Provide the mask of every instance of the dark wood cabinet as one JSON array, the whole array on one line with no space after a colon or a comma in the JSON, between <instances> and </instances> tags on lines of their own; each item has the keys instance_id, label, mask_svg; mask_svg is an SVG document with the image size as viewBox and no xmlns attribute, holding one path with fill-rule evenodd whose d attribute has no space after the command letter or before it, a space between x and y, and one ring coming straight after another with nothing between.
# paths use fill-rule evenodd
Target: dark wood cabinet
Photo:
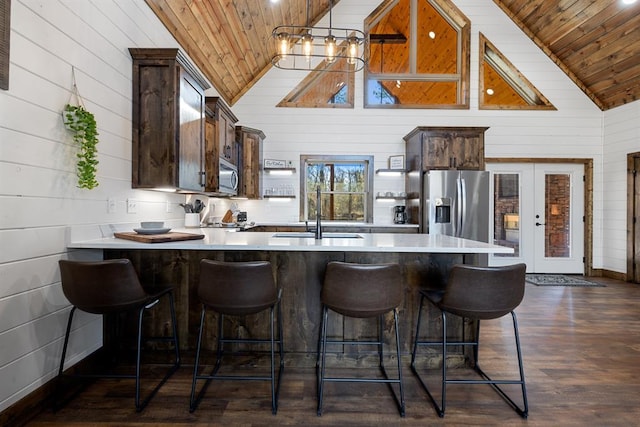
<instances>
[{"instance_id":1,"label":"dark wood cabinet","mask_svg":"<svg viewBox=\"0 0 640 427\"><path fill-rule=\"evenodd\" d=\"M218 156L235 165L238 165L238 154L236 142L236 132L235 127L238 120L231 110L221 98L217 97L206 97L206 105L213 115L211 123L215 126L213 137L214 137L213 144L217 145L217 150Z\"/></svg>"},{"instance_id":2,"label":"dark wood cabinet","mask_svg":"<svg viewBox=\"0 0 640 427\"><path fill-rule=\"evenodd\" d=\"M262 197L262 175L261 171L262 167L264 133L260 130L251 128L244 126L236 126L236 138L239 155L238 157L239 161L238 167L239 175L239 188L238 195L242 197L246 197L250 199L258 199Z\"/></svg>"},{"instance_id":3,"label":"dark wood cabinet","mask_svg":"<svg viewBox=\"0 0 640 427\"><path fill-rule=\"evenodd\" d=\"M204 90L209 87L198 71L194 69L178 49L158 49L130 48L130 53L133 59L132 90L133 107L132 116L132 187L152 189L170 188L185 192L200 192L204 190Z\"/></svg>"},{"instance_id":4,"label":"dark wood cabinet","mask_svg":"<svg viewBox=\"0 0 640 427\"><path fill-rule=\"evenodd\" d=\"M488 127L418 127L404 137L406 145L407 170L423 171L434 169L449 169L484 170L484 134Z\"/></svg>"},{"instance_id":5,"label":"dark wood cabinet","mask_svg":"<svg viewBox=\"0 0 640 427\"><path fill-rule=\"evenodd\" d=\"M404 137L406 144L406 170L405 187L407 194L406 210L411 223L419 223L421 212L420 199L422 192L423 175L427 170L440 169L484 170L484 134L488 127L417 127Z\"/></svg>"},{"instance_id":6,"label":"dark wood cabinet","mask_svg":"<svg viewBox=\"0 0 640 427\"><path fill-rule=\"evenodd\" d=\"M221 98L217 97L205 97L205 136L204 140L205 152L205 173L206 177L205 186L205 192L215 194L219 193L219 167L220 169L219 159L222 158L235 165L238 165L238 157L235 128L235 124L238 120Z\"/></svg>"}]
</instances>

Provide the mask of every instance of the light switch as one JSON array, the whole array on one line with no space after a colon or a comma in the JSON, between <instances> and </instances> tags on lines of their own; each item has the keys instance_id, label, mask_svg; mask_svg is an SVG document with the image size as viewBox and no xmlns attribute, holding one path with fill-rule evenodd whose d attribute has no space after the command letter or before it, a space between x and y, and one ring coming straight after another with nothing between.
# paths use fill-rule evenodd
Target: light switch
<instances>
[{"instance_id":1,"label":"light switch","mask_svg":"<svg viewBox=\"0 0 640 427\"><path fill-rule=\"evenodd\" d=\"M127 199L127 213L129 214L133 214L137 213L137 201L134 199Z\"/></svg>"}]
</instances>

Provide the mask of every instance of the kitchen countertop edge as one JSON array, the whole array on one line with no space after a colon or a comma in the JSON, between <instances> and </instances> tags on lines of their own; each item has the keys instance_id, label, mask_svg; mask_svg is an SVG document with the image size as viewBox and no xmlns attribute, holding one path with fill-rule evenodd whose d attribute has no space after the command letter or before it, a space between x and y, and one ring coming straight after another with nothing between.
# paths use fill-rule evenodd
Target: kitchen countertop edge
<instances>
[{"instance_id":1,"label":"kitchen countertop edge","mask_svg":"<svg viewBox=\"0 0 640 427\"><path fill-rule=\"evenodd\" d=\"M225 250L234 251L243 250L276 251L343 252L398 252L478 254L500 253L505 254L514 253L512 248L443 235L388 233L357 233L363 238L324 238L320 240L297 237L274 237L274 232L256 232L244 233L233 230L208 228L192 229L173 229L173 231L205 235L203 239L160 243L143 243L107 236L96 239L72 241L67 246L71 249L117 249L168 250Z\"/></svg>"}]
</instances>

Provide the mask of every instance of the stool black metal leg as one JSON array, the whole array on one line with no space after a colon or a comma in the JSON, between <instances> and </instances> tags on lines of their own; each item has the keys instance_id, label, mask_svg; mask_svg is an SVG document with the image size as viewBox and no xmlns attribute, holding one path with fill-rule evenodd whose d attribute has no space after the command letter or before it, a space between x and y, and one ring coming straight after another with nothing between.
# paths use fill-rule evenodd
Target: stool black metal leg
<instances>
[{"instance_id":1,"label":"stool black metal leg","mask_svg":"<svg viewBox=\"0 0 640 427\"><path fill-rule=\"evenodd\" d=\"M64 368L64 364L66 356L72 323L73 318L76 308L77 307L73 306L69 313L63 347L61 359L58 372L58 375L56 380L55 393L53 397L53 411L56 412L59 408L58 403L58 398L61 393L61 385L63 374Z\"/></svg>"},{"instance_id":2,"label":"stool black metal leg","mask_svg":"<svg viewBox=\"0 0 640 427\"><path fill-rule=\"evenodd\" d=\"M421 322L425 296L421 294L420 302L418 312L418 317L417 321L412 354L411 361L411 367L415 372L415 361L419 340L419 334Z\"/></svg>"},{"instance_id":3,"label":"stool black metal leg","mask_svg":"<svg viewBox=\"0 0 640 427\"><path fill-rule=\"evenodd\" d=\"M445 412L446 400L447 368L447 332L446 334L447 318L446 313L441 312L442 324L442 373L441 396L441 402L440 406L436 405L436 410L439 416L440 417L444 417Z\"/></svg>"},{"instance_id":4,"label":"stool black metal leg","mask_svg":"<svg viewBox=\"0 0 640 427\"><path fill-rule=\"evenodd\" d=\"M143 318L146 307L140 307L138 314L138 320L137 343L136 361L135 376L135 400L136 412L140 412L148 401L143 404L140 403L140 369L141 359L142 337L143 332L142 331Z\"/></svg>"},{"instance_id":5,"label":"stool black metal leg","mask_svg":"<svg viewBox=\"0 0 640 427\"><path fill-rule=\"evenodd\" d=\"M399 386L400 399L399 406L400 414L403 418L405 415L405 405L404 394L402 373L401 360L400 340L399 333L398 320L398 316L397 309L394 309L394 318L396 338L397 363Z\"/></svg>"},{"instance_id":6,"label":"stool black metal leg","mask_svg":"<svg viewBox=\"0 0 640 427\"><path fill-rule=\"evenodd\" d=\"M277 311L278 333L278 339L277 343L279 347L279 356L280 358L276 389L276 407L279 398L280 388L282 377L284 370L284 339L282 317L281 304L279 299L277 304Z\"/></svg>"},{"instance_id":7,"label":"stool black metal leg","mask_svg":"<svg viewBox=\"0 0 640 427\"><path fill-rule=\"evenodd\" d=\"M322 416L323 392L324 380L325 372L326 350L327 341L326 334L327 334L326 327L328 315L328 308L323 306L321 325L321 341L319 349L320 364L319 368L318 392L318 396L317 415Z\"/></svg>"},{"instance_id":8,"label":"stool black metal leg","mask_svg":"<svg viewBox=\"0 0 640 427\"><path fill-rule=\"evenodd\" d=\"M520 411L520 415L524 418L528 418L528 403L526 389L522 355L520 342L519 335L519 331L515 312L511 312L512 315L516 345L518 361L519 365L519 371L521 383L521 387L523 398L523 409Z\"/></svg>"},{"instance_id":9,"label":"stool black metal leg","mask_svg":"<svg viewBox=\"0 0 640 427\"><path fill-rule=\"evenodd\" d=\"M384 341L383 337L384 333L383 331L384 317L383 315L379 315L377 320L378 322L378 343L379 363L379 367L384 370Z\"/></svg>"},{"instance_id":10,"label":"stool black metal leg","mask_svg":"<svg viewBox=\"0 0 640 427\"><path fill-rule=\"evenodd\" d=\"M511 312L513 322L515 339L519 370L520 380L493 380L483 371L479 367L475 370L485 379L485 383L488 383L521 417L526 419L528 416L528 403L526 393L526 389L520 342L516 317L515 312ZM521 408L517 405L513 399L509 397L503 389L499 385L502 384L519 384L521 387L523 403L523 407Z\"/></svg>"},{"instance_id":11,"label":"stool black metal leg","mask_svg":"<svg viewBox=\"0 0 640 427\"><path fill-rule=\"evenodd\" d=\"M271 307L270 312L270 366L271 386L272 408L272 414L276 415L277 411L276 389L275 386L275 365L274 361L275 355L275 344L274 335L275 331L274 326L274 307Z\"/></svg>"},{"instance_id":12,"label":"stool black metal leg","mask_svg":"<svg viewBox=\"0 0 640 427\"><path fill-rule=\"evenodd\" d=\"M197 407L198 404L203 394L206 383L205 385L196 399L196 384L198 377L198 373L200 356L201 348L202 338L205 322L206 307L203 305L201 312L200 326L198 334L193 376L192 383L190 402L190 412L193 413Z\"/></svg>"},{"instance_id":13,"label":"stool black metal leg","mask_svg":"<svg viewBox=\"0 0 640 427\"><path fill-rule=\"evenodd\" d=\"M213 371L211 375L215 375L218 371L220 367L224 349L224 332L223 328L224 320L224 315L220 313L218 315L218 332L217 343L216 358L216 362Z\"/></svg>"},{"instance_id":14,"label":"stool black metal leg","mask_svg":"<svg viewBox=\"0 0 640 427\"><path fill-rule=\"evenodd\" d=\"M479 318L477 321L476 319L475 332L475 339L472 343L471 345L473 346L472 350L473 354L473 365L475 369L479 368L479 354L480 332L480 325L481 321Z\"/></svg>"}]
</instances>

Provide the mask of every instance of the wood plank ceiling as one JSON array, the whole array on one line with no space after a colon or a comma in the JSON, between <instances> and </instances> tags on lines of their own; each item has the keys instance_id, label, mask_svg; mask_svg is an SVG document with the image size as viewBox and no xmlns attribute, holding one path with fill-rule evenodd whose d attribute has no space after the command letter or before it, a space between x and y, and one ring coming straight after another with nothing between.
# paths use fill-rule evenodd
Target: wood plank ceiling
<instances>
[{"instance_id":1,"label":"wood plank ceiling","mask_svg":"<svg viewBox=\"0 0 640 427\"><path fill-rule=\"evenodd\" d=\"M600 109L605 110L640 99L640 30L640 2L630 5L623 5L621 0L495 0L493 1L580 87ZM275 46L271 37L272 28L280 24L313 25L329 11L330 0L312 0L310 14L307 18L307 0L280 0L275 3L269 0L146 0L147 3L225 100L232 105L269 70Z\"/></svg>"}]
</instances>

